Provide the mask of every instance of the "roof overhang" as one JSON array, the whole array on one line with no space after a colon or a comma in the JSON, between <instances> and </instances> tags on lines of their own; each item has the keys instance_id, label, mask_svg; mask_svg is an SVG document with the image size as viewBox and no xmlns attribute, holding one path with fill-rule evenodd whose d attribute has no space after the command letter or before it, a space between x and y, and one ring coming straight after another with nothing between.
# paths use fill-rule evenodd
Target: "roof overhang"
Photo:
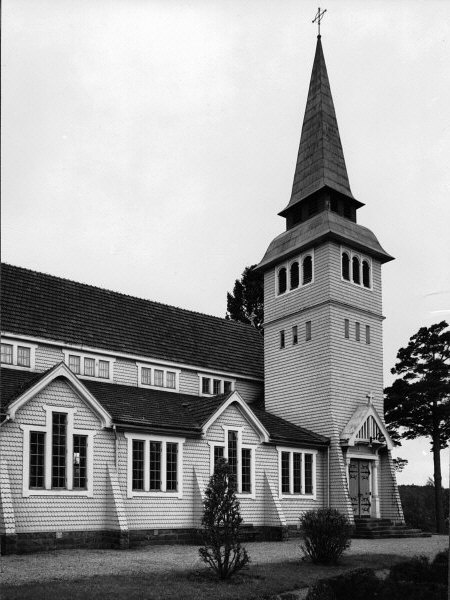
<instances>
[{"instance_id":1,"label":"roof overhang","mask_svg":"<svg viewBox=\"0 0 450 600\"><path fill-rule=\"evenodd\" d=\"M82 383L65 364L61 362L51 369L33 385L28 388L13 401L9 405L6 412L7 416L10 420L14 420L16 416L17 411L51 383L58 378L63 378L69 386L86 405L94 412L101 422L102 427L112 427L112 420L109 414Z\"/></svg>"},{"instance_id":2,"label":"roof overhang","mask_svg":"<svg viewBox=\"0 0 450 600\"><path fill-rule=\"evenodd\" d=\"M359 406L354 413L342 432L340 437L342 445L349 446L354 446L359 443L365 443L358 441L358 434L369 417L373 417L374 420L385 440L385 444L389 450L393 449L394 445L385 425L373 404L369 402L369 404ZM371 443L378 443L378 441L374 439Z\"/></svg>"}]
</instances>

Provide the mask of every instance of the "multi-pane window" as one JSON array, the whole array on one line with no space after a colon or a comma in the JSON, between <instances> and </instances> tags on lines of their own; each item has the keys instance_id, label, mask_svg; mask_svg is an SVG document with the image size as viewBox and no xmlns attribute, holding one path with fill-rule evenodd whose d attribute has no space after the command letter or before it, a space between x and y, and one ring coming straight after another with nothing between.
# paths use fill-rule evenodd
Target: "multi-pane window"
<instances>
[{"instance_id":1,"label":"multi-pane window","mask_svg":"<svg viewBox=\"0 0 450 600\"><path fill-rule=\"evenodd\" d=\"M128 441L129 460L128 465L128 497L146 494L166 494L181 497L182 487L182 444L184 440L156 438L150 435L134 436L134 434L124 434Z\"/></svg>"},{"instance_id":2,"label":"multi-pane window","mask_svg":"<svg viewBox=\"0 0 450 600\"><path fill-rule=\"evenodd\" d=\"M84 361L84 375L87 376L91 377L95 377L95 359L91 358L85 358Z\"/></svg>"},{"instance_id":3,"label":"multi-pane window","mask_svg":"<svg viewBox=\"0 0 450 600\"><path fill-rule=\"evenodd\" d=\"M305 337L306 341L307 341L311 340L312 334L312 328L311 321L307 321L305 324Z\"/></svg>"},{"instance_id":4,"label":"multi-pane window","mask_svg":"<svg viewBox=\"0 0 450 600\"><path fill-rule=\"evenodd\" d=\"M166 491L177 491L177 474L178 470L177 466L178 454L178 444L169 442L166 446Z\"/></svg>"},{"instance_id":5,"label":"multi-pane window","mask_svg":"<svg viewBox=\"0 0 450 600\"><path fill-rule=\"evenodd\" d=\"M166 376L166 387L170 389L175 389L176 387L176 373L172 371L167 371Z\"/></svg>"},{"instance_id":6,"label":"multi-pane window","mask_svg":"<svg viewBox=\"0 0 450 600\"><path fill-rule=\"evenodd\" d=\"M313 281L313 254L310 250L308 253L296 258L292 261L279 266L276 271L276 294L281 295L297 289L301 286L307 285ZM289 287L288 284L288 275L289 277Z\"/></svg>"},{"instance_id":7,"label":"multi-pane window","mask_svg":"<svg viewBox=\"0 0 450 600\"><path fill-rule=\"evenodd\" d=\"M242 467L241 486L242 493L251 493L251 449L247 448L242 448L241 453L242 459L241 469Z\"/></svg>"},{"instance_id":8,"label":"multi-pane window","mask_svg":"<svg viewBox=\"0 0 450 600\"><path fill-rule=\"evenodd\" d=\"M360 340L360 324L359 322L355 322L355 340L359 342Z\"/></svg>"},{"instance_id":9,"label":"multi-pane window","mask_svg":"<svg viewBox=\"0 0 450 600\"><path fill-rule=\"evenodd\" d=\"M301 450L286 450L280 450L279 458L280 478L280 491L281 495L314 495L314 480L315 476L314 461L314 453Z\"/></svg>"},{"instance_id":10,"label":"multi-pane window","mask_svg":"<svg viewBox=\"0 0 450 600\"><path fill-rule=\"evenodd\" d=\"M144 491L144 441L140 440L133 440L132 447L132 489L138 491Z\"/></svg>"},{"instance_id":11,"label":"multi-pane window","mask_svg":"<svg viewBox=\"0 0 450 600\"><path fill-rule=\"evenodd\" d=\"M293 326L292 331L292 341L293 345L294 345L298 344L298 326Z\"/></svg>"},{"instance_id":12,"label":"multi-pane window","mask_svg":"<svg viewBox=\"0 0 450 600\"><path fill-rule=\"evenodd\" d=\"M142 367L141 372L141 383L145 385L151 385L151 370L150 368Z\"/></svg>"},{"instance_id":13,"label":"multi-pane window","mask_svg":"<svg viewBox=\"0 0 450 600\"><path fill-rule=\"evenodd\" d=\"M43 489L45 481L44 479L45 471L45 432L40 432L30 431L30 460L29 483L29 488L39 489Z\"/></svg>"},{"instance_id":14,"label":"multi-pane window","mask_svg":"<svg viewBox=\"0 0 450 600\"><path fill-rule=\"evenodd\" d=\"M370 344L371 343L370 326L366 324L365 331L366 344Z\"/></svg>"},{"instance_id":15,"label":"multi-pane window","mask_svg":"<svg viewBox=\"0 0 450 600\"><path fill-rule=\"evenodd\" d=\"M164 371L160 369L154 369L154 386L159 387L163 387L164 385Z\"/></svg>"},{"instance_id":16,"label":"multi-pane window","mask_svg":"<svg viewBox=\"0 0 450 600\"><path fill-rule=\"evenodd\" d=\"M73 355L69 355L68 360L68 364L69 368L72 372L76 374L80 374L81 372L81 359L79 356Z\"/></svg>"},{"instance_id":17,"label":"multi-pane window","mask_svg":"<svg viewBox=\"0 0 450 600\"><path fill-rule=\"evenodd\" d=\"M224 459L224 447L222 446L214 446L214 468L215 468L219 460Z\"/></svg>"},{"instance_id":18,"label":"multi-pane window","mask_svg":"<svg viewBox=\"0 0 450 600\"><path fill-rule=\"evenodd\" d=\"M87 484L87 436L83 435L73 435L73 489L85 489Z\"/></svg>"},{"instance_id":19,"label":"multi-pane window","mask_svg":"<svg viewBox=\"0 0 450 600\"><path fill-rule=\"evenodd\" d=\"M347 339L349 339L350 335L350 323L349 319L344 319L344 337Z\"/></svg>"},{"instance_id":20,"label":"multi-pane window","mask_svg":"<svg viewBox=\"0 0 450 600\"><path fill-rule=\"evenodd\" d=\"M137 363L138 367L138 385L143 386L148 386L168 389L169 390L178 390L178 377L179 371L175 370L169 370L164 368L141 363Z\"/></svg>"},{"instance_id":21,"label":"multi-pane window","mask_svg":"<svg viewBox=\"0 0 450 600\"><path fill-rule=\"evenodd\" d=\"M254 452L255 450L253 446L244 445L242 442L242 430L234 430L226 428L225 435L224 444L211 445L211 474L220 459L226 460L231 468L237 492L243 494L252 494L254 491L254 475L253 470Z\"/></svg>"},{"instance_id":22,"label":"multi-pane window","mask_svg":"<svg viewBox=\"0 0 450 600\"><path fill-rule=\"evenodd\" d=\"M151 441L150 444L150 490L155 491L161 490L161 466L162 446L161 442Z\"/></svg>"},{"instance_id":23,"label":"multi-pane window","mask_svg":"<svg viewBox=\"0 0 450 600\"><path fill-rule=\"evenodd\" d=\"M280 342L280 349L283 349L285 346L285 332L286 331L282 330L279 332Z\"/></svg>"},{"instance_id":24,"label":"multi-pane window","mask_svg":"<svg viewBox=\"0 0 450 600\"><path fill-rule=\"evenodd\" d=\"M371 260L362 256L357 253L347 250L343 250L341 253L341 273L342 279L364 287L369 289L372 287L371 276Z\"/></svg>"},{"instance_id":25,"label":"multi-pane window","mask_svg":"<svg viewBox=\"0 0 450 600\"><path fill-rule=\"evenodd\" d=\"M237 431L229 430L228 433L228 462L230 466L231 470L236 482L237 482L237 466L238 461L237 448L237 438L238 436Z\"/></svg>"},{"instance_id":26,"label":"multi-pane window","mask_svg":"<svg viewBox=\"0 0 450 600\"><path fill-rule=\"evenodd\" d=\"M66 413L53 412L52 431L52 488L66 488L66 445L67 441L66 436Z\"/></svg>"},{"instance_id":27,"label":"multi-pane window","mask_svg":"<svg viewBox=\"0 0 450 600\"><path fill-rule=\"evenodd\" d=\"M6 344L2 343L1 346L1 362L7 364L13 364L13 345L9 344Z\"/></svg>"},{"instance_id":28,"label":"multi-pane window","mask_svg":"<svg viewBox=\"0 0 450 600\"><path fill-rule=\"evenodd\" d=\"M1 363L4 365L11 365L23 368L30 369L34 367L34 346L27 346L22 344L24 343L2 341L1 344Z\"/></svg>"},{"instance_id":29,"label":"multi-pane window","mask_svg":"<svg viewBox=\"0 0 450 600\"><path fill-rule=\"evenodd\" d=\"M31 365L31 351L29 347L19 346L17 348L17 365L19 366L30 367Z\"/></svg>"},{"instance_id":30,"label":"multi-pane window","mask_svg":"<svg viewBox=\"0 0 450 600\"><path fill-rule=\"evenodd\" d=\"M201 376L200 379L200 393L203 395L214 395L225 394L231 392L233 388L233 382L229 380L224 379L215 377Z\"/></svg>"},{"instance_id":31,"label":"multi-pane window","mask_svg":"<svg viewBox=\"0 0 450 600\"><path fill-rule=\"evenodd\" d=\"M109 379L109 361L99 360L99 369L98 374L99 378L102 378Z\"/></svg>"}]
</instances>

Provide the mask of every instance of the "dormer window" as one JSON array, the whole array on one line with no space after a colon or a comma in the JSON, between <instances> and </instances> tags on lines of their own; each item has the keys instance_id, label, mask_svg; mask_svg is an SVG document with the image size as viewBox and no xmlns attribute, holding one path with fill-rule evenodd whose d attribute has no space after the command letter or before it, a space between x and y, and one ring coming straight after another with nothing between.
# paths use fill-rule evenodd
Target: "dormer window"
<instances>
[{"instance_id":1,"label":"dormer window","mask_svg":"<svg viewBox=\"0 0 450 600\"><path fill-rule=\"evenodd\" d=\"M280 265L276 272L276 295L281 295L290 292L313 282L313 269L314 255L312 250L294 259L290 262ZM287 278L289 274L289 289Z\"/></svg>"},{"instance_id":2,"label":"dormer window","mask_svg":"<svg viewBox=\"0 0 450 600\"><path fill-rule=\"evenodd\" d=\"M223 394L227 394L235 389L235 381L230 379L225 379L221 377L199 374L200 386L200 395L205 396L213 396Z\"/></svg>"},{"instance_id":3,"label":"dormer window","mask_svg":"<svg viewBox=\"0 0 450 600\"><path fill-rule=\"evenodd\" d=\"M63 350L65 358L65 362L73 373L81 377L92 379L101 379L107 381L113 381L113 364L115 359L107 357L90 354L81 353L69 350Z\"/></svg>"},{"instance_id":4,"label":"dormer window","mask_svg":"<svg viewBox=\"0 0 450 600\"><path fill-rule=\"evenodd\" d=\"M362 286L368 289L372 289L372 264L370 259L359 254L359 253L346 250L341 250L341 276L342 280L347 281L359 286Z\"/></svg>"},{"instance_id":5,"label":"dormer window","mask_svg":"<svg viewBox=\"0 0 450 600\"><path fill-rule=\"evenodd\" d=\"M180 370L169 367L147 364L149 363L137 363L138 369L138 387L145 387L163 389L166 391L179 391L179 378Z\"/></svg>"},{"instance_id":6,"label":"dormer window","mask_svg":"<svg viewBox=\"0 0 450 600\"><path fill-rule=\"evenodd\" d=\"M9 366L26 370L30 370L34 369L35 355L35 350L36 346L33 344L28 344L20 341L6 339L2 339L1 346L1 362L2 366Z\"/></svg>"}]
</instances>

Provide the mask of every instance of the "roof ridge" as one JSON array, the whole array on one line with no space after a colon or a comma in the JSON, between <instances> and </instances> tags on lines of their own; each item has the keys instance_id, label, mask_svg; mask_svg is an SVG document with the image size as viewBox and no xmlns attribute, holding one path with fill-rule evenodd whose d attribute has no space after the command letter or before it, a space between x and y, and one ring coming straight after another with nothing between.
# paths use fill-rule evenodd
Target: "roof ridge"
<instances>
[{"instance_id":1,"label":"roof ridge","mask_svg":"<svg viewBox=\"0 0 450 600\"><path fill-rule=\"evenodd\" d=\"M161 302L147 298L126 293L82 282L41 271L37 271L32 269L11 264L1 261L1 267L5 266L35 274L42 275L57 280L83 286L104 292L106 292L135 300L152 303L152 304L164 307L172 308L185 313L198 315L202 317L205 317L226 323L232 323L233 325L240 326L257 331L255 328L248 324L218 316L200 312Z\"/></svg>"}]
</instances>

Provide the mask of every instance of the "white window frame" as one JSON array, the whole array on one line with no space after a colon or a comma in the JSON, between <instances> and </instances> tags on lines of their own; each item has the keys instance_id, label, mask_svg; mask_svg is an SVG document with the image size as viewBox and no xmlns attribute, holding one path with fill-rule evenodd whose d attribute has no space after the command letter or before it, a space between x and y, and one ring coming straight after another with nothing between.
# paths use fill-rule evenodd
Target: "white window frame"
<instances>
[{"instance_id":1,"label":"white window frame","mask_svg":"<svg viewBox=\"0 0 450 600\"><path fill-rule=\"evenodd\" d=\"M237 432L237 491L236 496L240 498L256 499L256 451L257 445L242 443L244 427L222 426L224 433L224 441L209 441L208 443L210 447L210 475L212 475L214 471L214 447L222 447L224 450L223 456L226 461L228 461L228 432L233 431ZM242 492L242 449L249 449L251 458L251 492Z\"/></svg>"},{"instance_id":2,"label":"white window frame","mask_svg":"<svg viewBox=\"0 0 450 600\"><path fill-rule=\"evenodd\" d=\"M104 356L96 354L84 353L82 352L63 349L64 359L65 364L69 367L69 355L79 357L80 359L80 373L74 373L75 376L84 379L94 381L113 382L113 372L115 360L114 358L108 356ZM84 375L84 358L95 360L95 375L93 376ZM104 361L109 363L109 378L99 377L99 361Z\"/></svg>"},{"instance_id":3,"label":"white window frame","mask_svg":"<svg viewBox=\"0 0 450 600\"><path fill-rule=\"evenodd\" d=\"M311 249L287 261L278 265L275 269L275 296L278 297L284 296L288 294L293 293L314 283L315 277L315 260L314 249ZM302 283L303 279L303 261L307 256L311 256L312 260L312 277L311 281L305 284ZM298 262L299 266L299 285L295 288L291 288L290 283L290 270L291 266L294 262ZM286 291L282 293L278 293L278 274L282 267L286 269L287 282Z\"/></svg>"},{"instance_id":4,"label":"white window frame","mask_svg":"<svg viewBox=\"0 0 450 600\"><path fill-rule=\"evenodd\" d=\"M230 393L235 391L235 380L233 379L209 373L198 373L199 383L199 396L207 397L211 397L215 395L220 395L225 393L224 388L225 382L231 383ZM202 382L203 378L210 379L210 387L211 393L203 393ZM220 380L220 389L219 394L213 394L213 380Z\"/></svg>"},{"instance_id":5,"label":"white window frame","mask_svg":"<svg viewBox=\"0 0 450 600\"><path fill-rule=\"evenodd\" d=\"M137 362L138 372L138 387L162 390L170 392L179 392L181 370L167 366L159 365L155 363L151 363ZM156 370L163 371L163 386L154 385L154 371ZM142 370L143 368L151 370L151 384L143 383L142 380ZM175 388L167 387L167 372L171 372L175 373Z\"/></svg>"},{"instance_id":6,"label":"white window frame","mask_svg":"<svg viewBox=\"0 0 450 600\"><path fill-rule=\"evenodd\" d=\"M183 446L185 442L185 438L170 437L126 432L124 435L127 440L127 498L140 497L153 497L176 498L181 499L183 496ZM144 441L144 490L133 490L132 486L133 480L133 441ZM161 490L150 490L150 442L161 442ZM175 443L178 445L177 460L177 477L178 489L175 491L166 491L167 480L167 443Z\"/></svg>"},{"instance_id":7,"label":"white window frame","mask_svg":"<svg viewBox=\"0 0 450 600\"><path fill-rule=\"evenodd\" d=\"M76 408L63 406L43 405L43 409L46 414L46 426L26 425L19 425L23 433L23 465L22 470L23 474L22 497L34 496L70 496L93 497L93 468L94 438L97 432L93 430L78 429L74 427L74 415L78 412ZM66 429L66 489L52 489L52 425L53 413L63 413L67 416ZM29 489L30 442L30 432L45 432L44 477L44 489ZM73 489L73 435L87 436L87 460L86 471L87 487L83 489Z\"/></svg>"},{"instance_id":8,"label":"white window frame","mask_svg":"<svg viewBox=\"0 0 450 600\"><path fill-rule=\"evenodd\" d=\"M367 256L349 249L341 246L340 249L340 274L341 280L347 284L351 284L363 289L373 291L373 268L372 259ZM344 279L342 271L342 256L345 252L349 257L349 272L350 280ZM353 282L353 257L357 257L359 261L360 267L360 283ZM369 283L369 287L363 286L363 261L367 261L369 265L370 271Z\"/></svg>"},{"instance_id":9,"label":"white window frame","mask_svg":"<svg viewBox=\"0 0 450 600\"><path fill-rule=\"evenodd\" d=\"M1 366L6 368L10 368L27 371L35 371L35 352L38 344L33 344L19 340L9 338L1 337L1 343L12 346L12 363L7 363L1 362ZM17 365L18 353L18 346L26 348L30 350L30 366Z\"/></svg>"},{"instance_id":10,"label":"white window frame","mask_svg":"<svg viewBox=\"0 0 450 600\"><path fill-rule=\"evenodd\" d=\"M279 498L282 499L297 499L296 498L316 500L317 496L317 479L316 475L317 465L316 467L318 451L313 449L286 447L277 446L278 456L278 469L279 491ZM301 485L302 493L293 493L294 478L293 474L293 453L302 454L301 467ZM290 493L288 494L282 492L282 453L290 453L289 460L289 467L290 471L289 475ZM305 488L305 464L304 455L307 454L312 454L312 478L313 494L307 494L304 492Z\"/></svg>"}]
</instances>

